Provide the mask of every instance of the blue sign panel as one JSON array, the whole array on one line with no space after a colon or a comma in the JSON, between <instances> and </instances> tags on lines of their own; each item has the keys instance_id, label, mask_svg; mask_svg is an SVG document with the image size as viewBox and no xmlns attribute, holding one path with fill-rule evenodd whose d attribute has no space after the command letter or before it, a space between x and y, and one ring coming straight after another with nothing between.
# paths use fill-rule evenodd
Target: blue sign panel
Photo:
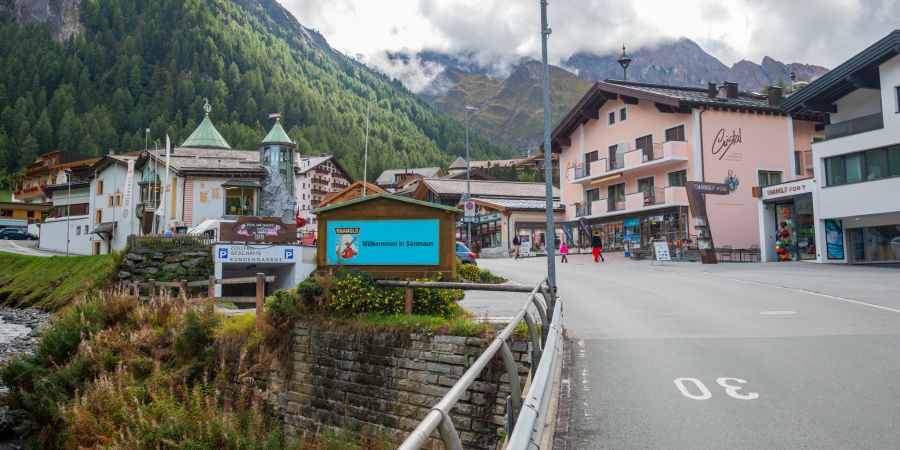
<instances>
[{"instance_id":1,"label":"blue sign panel","mask_svg":"<svg viewBox=\"0 0 900 450\"><path fill-rule=\"evenodd\" d=\"M636 227L640 225L640 219L638 218L633 218L631 219L627 219L623 221L623 226L628 227Z\"/></svg>"},{"instance_id":2,"label":"blue sign panel","mask_svg":"<svg viewBox=\"0 0 900 450\"><path fill-rule=\"evenodd\" d=\"M827 259L844 259L844 246L843 237L842 220L838 219L827 219L824 221L825 227L827 250Z\"/></svg>"},{"instance_id":3,"label":"blue sign panel","mask_svg":"<svg viewBox=\"0 0 900 450\"><path fill-rule=\"evenodd\" d=\"M436 218L428 220L384 220L362 221L329 221L327 226L326 261L328 265L439 265L439 222Z\"/></svg>"}]
</instances>

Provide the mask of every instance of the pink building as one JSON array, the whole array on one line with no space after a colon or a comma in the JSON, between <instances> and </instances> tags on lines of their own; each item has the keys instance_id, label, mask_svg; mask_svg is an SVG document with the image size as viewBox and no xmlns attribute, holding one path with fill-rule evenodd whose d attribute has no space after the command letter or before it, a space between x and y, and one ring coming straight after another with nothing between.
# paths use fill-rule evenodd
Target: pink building
<instances>
[{"instance_id":1,"label":"pink building","mask_svg":"<svg viewBox=\"0 0 900 450\"><path fill-rule=\"evenodd\" d=\"M315 216L309 212L318 207L320 203L327 194L343 189L351 184L353 180L349 174L338 162L333 156L327 155L318 157L299 157L295 166L295 186L296 202L298 210L297 216L306 219L307 223L302 229L306 231L316 231L316 221Z\"/></svg>"},{"instance_id":2,"label":"pink building","mask_svg":"<svg viewBox=\"0 0 900 450\"><path fill-rule=\"evenodd\" d=\"M666 237L671 241L695 234L685 186L686 181L702 181L728 184L732 191L726 196L707 196L708 218L716 247L744 248L759 245L758 200L753 197L753 186L764 186L812 176L810 153L816 126L816 115L788 117L780 110L781 88L769 89L769 96L740 92L736 83L726 83L719 88L712 82L707 89L656 85L618 81L596 82L558 126L552 134L552 150L560 155L562 201L566 207L566 220L574 225L583 218L593 229L603 231L606 249L620 249L628 232L644 248L651 237Z\"/></svg>"}]
</instances>

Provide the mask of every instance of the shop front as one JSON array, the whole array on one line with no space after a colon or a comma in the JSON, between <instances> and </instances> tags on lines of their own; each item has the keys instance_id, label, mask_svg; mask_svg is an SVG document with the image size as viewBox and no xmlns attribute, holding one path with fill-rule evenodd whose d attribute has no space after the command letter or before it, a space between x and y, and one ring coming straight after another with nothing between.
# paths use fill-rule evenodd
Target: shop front
<instances>
[{"instance_id":1,"label":"shop front","mask_svg":"<svg viewBox=\"0 0 900 450\"><path fill-rule=\"evenodd\" d=\"M816 242L815 227L816 223L813 204L814 179L805 179L760 188L760 240L763 244L760 253L762 261L770 262L779 261L812 261L817 259L819 252Z\"/></svg>"},{"instance_id":2,"label":"shop front","mask_svg":"<svg viewBox=\"0 0 900 450\"><path fill-rule=\"evenodd\" d=\"M481 253L489 255L503 253L503 214L498 211L493 211L482 206L478 206L476 216L472 218L471 227L471 236L468 234L469 230L468 222L462 221L457 222L457 240L466 243L472 247L471 250L477 253Z\"/></svg>"},{"instance_id":3,"label":"shop front","mask_svg":"<svg viewBox=\"0 0 900 450\"><path fill-rule=\"evenodd\" d=\"M645 213L599 219L589 222L591 233L601 232L605 251L622 251L626 249L626 245L632 250L650 247L650 239L660 240L665 239L671 242L685 238L688 234L687 224L689 211L687 207L676 207L656 210ZM579 235L579 244L586 247L590 245L590 237L583 228L579 227L581 231Z\"/></svg>"}]
</instances>

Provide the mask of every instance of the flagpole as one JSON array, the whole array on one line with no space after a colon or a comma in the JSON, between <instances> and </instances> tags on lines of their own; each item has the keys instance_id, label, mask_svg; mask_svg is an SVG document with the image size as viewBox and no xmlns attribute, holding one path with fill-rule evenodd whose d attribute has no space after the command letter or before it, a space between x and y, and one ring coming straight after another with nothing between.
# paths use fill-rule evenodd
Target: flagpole
<instances>
[{"instance_id":1,"label":"flagpole","mask_svg":"<svg viewBox=\"0 0 900 450\"><path fill-rule=\"evenodd\" d=\"M164 228L163 233L168 229L168 208L167 201L169 185L170 161L170 154L171 142L167 133L166 138L166 148L165 153L166 157L165 164L165 179L163 182L163 188L161 204L162 205L163 227Z\"/></svg>"}]
</instances>

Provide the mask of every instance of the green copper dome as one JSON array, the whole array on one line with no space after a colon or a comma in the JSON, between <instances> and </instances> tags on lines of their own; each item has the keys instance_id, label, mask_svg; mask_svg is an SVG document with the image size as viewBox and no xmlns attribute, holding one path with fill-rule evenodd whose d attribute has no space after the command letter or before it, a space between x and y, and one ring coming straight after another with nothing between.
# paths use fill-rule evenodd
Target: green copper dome
<instances>
[{"instance_id":1,"label":"green copper dome","mask_svg":"<svg viewBox=\"0 0 900 450\"><path fill-rule=\"evenodd\" d=\"M290 138L285 131L278 119L275 124L271 130L263 140L261 144L281 144L294 146L296 145Z\"/></svg>"},{"instance_id":2,"label":"green copper dome","mask_svg":"<svg viewBox=\"0 0 900 450\"><path fill-rule=\"evenodd\" d=\"M187 140L182 143L181 147L196 148L214 148L231 149L231 147L214 126L207 115Z\"/></svg>"}]
</instances>

